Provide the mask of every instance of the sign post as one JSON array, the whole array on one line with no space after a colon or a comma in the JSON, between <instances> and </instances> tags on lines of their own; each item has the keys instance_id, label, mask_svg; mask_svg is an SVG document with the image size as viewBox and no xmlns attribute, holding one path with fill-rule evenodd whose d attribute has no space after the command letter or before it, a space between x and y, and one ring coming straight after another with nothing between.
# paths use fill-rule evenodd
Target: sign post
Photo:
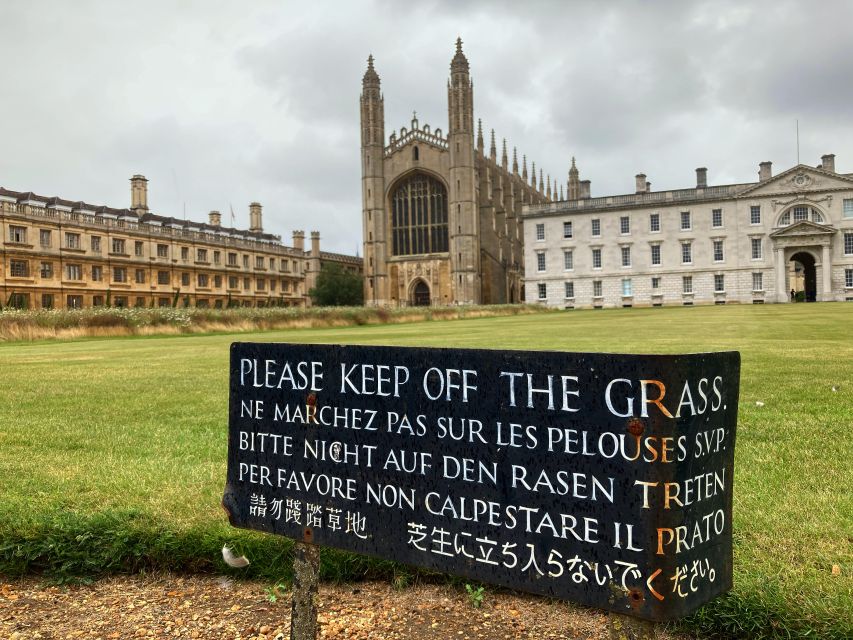
<instances>
[{"instance_id":1,"label":"sign post","mask_svg":"<svg viewBox=\"0 0 853 640\"><path fill-rule=\"evenodd\" d=\"M662 356L346 346L234 343L231 351L228 474L223 500L232 525L297 539L297 582L313 585L317 573L299 572L300 562L310 564L317 545L326 545L596 607L650 621L681 618L732 586L732 487L740 360L737 352ZM313 601L299 604L294 598L294 621L314 610Z\"/></svg>"},{"instance_id":2,"label":"sign post","mask_svg":"<svg viewBox=\"0 0 853 640\"><path fill-rule=\"evenodd\" d=\"M319 583L319 547L306 542L296 542L294 546L294 569L293 592L291 615L291 640L315 640L318 636L318 628L316 599Z\"/></svg>"}]
</instances>

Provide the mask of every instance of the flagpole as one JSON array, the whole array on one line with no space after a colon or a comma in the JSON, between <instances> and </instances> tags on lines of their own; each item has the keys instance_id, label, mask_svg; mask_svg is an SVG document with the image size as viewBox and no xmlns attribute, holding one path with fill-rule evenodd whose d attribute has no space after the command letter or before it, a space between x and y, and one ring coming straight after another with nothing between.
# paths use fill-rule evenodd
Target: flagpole
<instances>
[{"instance_id":1,"label":"flagpole","mask_svg":"<svg viewBox=\"0 0 853 640\"><path fill-rule=\"evenodd\" d=\"M796 119L796 140L797 160L797 164L800 164L800 151L799 134L798 119Z\"/></svg>"}]
</instances>

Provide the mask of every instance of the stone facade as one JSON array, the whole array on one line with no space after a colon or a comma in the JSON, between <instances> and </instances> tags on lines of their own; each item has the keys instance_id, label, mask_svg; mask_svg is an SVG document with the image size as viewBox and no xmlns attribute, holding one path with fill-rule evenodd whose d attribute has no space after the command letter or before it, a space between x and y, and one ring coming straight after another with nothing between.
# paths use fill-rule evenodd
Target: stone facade
<instances>
[{"instance_id":1,"label":"stone facade","mask_svg":"<svg viewBox=\"0 0 853 640\"><path fill-rule=\"evenodd\" d=\"M399 306L411 305L480 304L517 302L523 299L523 239L521 209L525 204L539 204L551 201L550 176L547 189L540 169L538 186L535 167L529 175L525 156L520 172L516 150L510 165L505 140L499 161L493 130L490 148L486 153L481 124L474 128L473 88L468 63L458 39L448 82L448 133L421 124L415 114L410 124L385 139L384 102L372 56L368 60L360 101L365 292L365 304Z\"/></svg>"},{"instance_id":2,"label":"stone facade","mask_svg":"<svg viewBox=\"0 0 853 640\"><path fill-rule=\"evenodd\" d=\"M592 198L581 188L578 198L524 208L526 301L568 308L790 302L793 298L814 301L853 301L853 174L836 173L834 155L825 155L817 167L799 164L773 177L771 162L761 163L758 182L708 187L706 168L697 169L697 186L689 189L652 192L644 174L636 175L636 194Z\"/></svg>"},{"instance_id":3,"label":"stone facade","mask_svg":"<svg viewBox=\"0 0 853 640\"><path fill-rule=\"evenodd\" d=\"M96 306L187 306L220 308L232 306L306 306L311 302L307 294L324 262L340 262L347 268L361 272L361 258L321 252L319 232L311 232L311 248L304 250L305 232L293 231L293 247L283 245L279 236L263 232L261 204L253 203L249 206L250 230L222 227L220 212L212 211L206 224L151 214L148 208L147 180L139 174L131 178L131 208L117 209L0 188L0 283L2 307L29 308L80 308Z\"/></svg>"}]
</instances>

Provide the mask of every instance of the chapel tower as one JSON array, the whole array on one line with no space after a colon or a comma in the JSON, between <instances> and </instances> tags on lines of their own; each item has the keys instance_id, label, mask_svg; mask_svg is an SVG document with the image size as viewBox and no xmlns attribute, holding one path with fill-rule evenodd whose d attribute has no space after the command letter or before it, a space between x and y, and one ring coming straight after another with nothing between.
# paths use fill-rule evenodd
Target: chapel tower
<instances>
[{"instance_id":1,"label":"chapel tower","mask_svg":"<svg viewBox=\"0 0 853 640\"><path fill-rule=\"evenodd\" d=\"M380 85L380 79L374 68L373 55L368 56L368 66L362 81L362 93L360 99L362 186L363 201L364 283L364 297L366 304L388 304L387 261L389 256L386 241L384 162L384 103Z\"/></svg>"},{"instance_id":2,"label":"chapel tower","mask_svg":"<svg viewBox=\"0 0 853 640\"><path fill-rule=\"evenodd\" d=\"M462 39L457 37L455 54L450 66L450 78L448 82L448 109L449 127L448 144L450 156L449 214L448 219L450 230L450 256L453 298L457 303L476 304L481 303L480 290L479 208L477 204L477 181L474 154L473 87L469 73L469 64L462 50Z\"/></svg>"}]
</instances>

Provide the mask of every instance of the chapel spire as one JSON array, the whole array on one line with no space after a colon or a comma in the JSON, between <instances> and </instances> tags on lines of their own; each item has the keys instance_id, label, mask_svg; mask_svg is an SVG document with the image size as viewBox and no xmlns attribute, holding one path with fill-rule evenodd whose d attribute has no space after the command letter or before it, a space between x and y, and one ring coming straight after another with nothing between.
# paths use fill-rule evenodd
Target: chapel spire
<instances>
[{"instance_id":1,"label":"chapel spire","mask_svg":"<svg viewBox=\"0 0 853 640\"><path fill-rule=\"evenodd\" d=\"M456 41L456 49L454 57L451 62L451 73L463 73L468 74L469 70L469 64L466 57L463 52L462 47L462 42L461 37L458 37Z\"/></svg>"},{"instance_id":2,"label":"chapel spire","mask_svg":"<svg viewBox=\"0 0 853 640\"><path fill-rule=\"evenodd\" d=\"M384 103L380 88L381 82L379 76L374 67L374 59L371 53L367 61L368 65L363 77L362 86L362 93L360 97L362 142L362 146L377 145L381 146L384 142Z\"/></svg>"},{"instance_id":3,"label":"chapel spire","mask_svg":"<svg viewBox=\"0 0 853 640\"><path fill-rule=\"evenodd\" d=\"M568 189L567 194L568 200L576 200L580 199L580 187L579 172L576 166L575 158L573 155L571 165L568 176Z\"/></svg>"},{"instance_id":4,"label":"chapel spire","mask_svg":"<svg viewBox=\"0 0 853 640\"><path fill-rule=\"evenodd\" d=\"M474 134L473 119L473 87L469 74L469 65L467 59L462 51L462 40L458 38L456 44L456 52L450 64L450 77L448 84L449 133L465 133L470 135L472 147Z\"/></svg>"},{"instance_id":5,"label":"chapel spire","mask_svg":"<svg viewBox=\"0 0 853 640\"><path fill-rule=\"evenodd\" d=\"M374 67L374 59L371 53L368 58L368 65L363 78L363 88L372 87L379 88L380 84L380 78Z\"/></svg>"}]
</instances>

